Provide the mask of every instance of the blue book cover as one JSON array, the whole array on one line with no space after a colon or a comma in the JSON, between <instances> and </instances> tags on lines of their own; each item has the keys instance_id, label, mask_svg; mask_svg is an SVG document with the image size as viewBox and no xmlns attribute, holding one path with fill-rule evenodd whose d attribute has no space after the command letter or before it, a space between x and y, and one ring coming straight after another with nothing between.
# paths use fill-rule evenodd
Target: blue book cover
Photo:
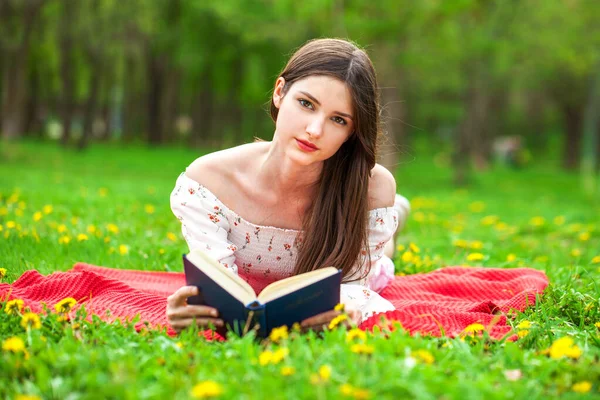
<instances>
[{"instance_id":1,"label":"blue book cover","mask_svg":"<svg viewBox=\"0 0 600 400\"><path fill-rule=\"evenodd\" d=\"M199 295L188 298L188 304L201 304L216 308L219 312L219 318L225 322L226 328L216 330L223 335L228 328L241 335L255 329L257 338L267 337L272 329L284 325L291 327L293 323L333 309L340 301L341 271L331 267L302 274L275 282L268 286L257 296L248 283L199 250L195 250L187 255L182 255L187 285L193 285L199 287Z\"/></svg>"}]
</instances>

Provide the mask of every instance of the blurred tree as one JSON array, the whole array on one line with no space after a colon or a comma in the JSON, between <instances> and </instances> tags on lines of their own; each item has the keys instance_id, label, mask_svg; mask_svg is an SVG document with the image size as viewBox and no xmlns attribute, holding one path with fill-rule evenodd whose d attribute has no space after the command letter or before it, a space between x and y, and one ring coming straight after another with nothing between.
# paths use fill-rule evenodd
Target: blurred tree
<instances>
[{"instance_id":1,"label":"blurred tree","mask_svg":"<svg viewBox=\"0 0 600 400\"><path fill-rule=\"evenodd\" d=\"M2 79L1 83L2 95L2 105L0 114L2 137L12 139L21 136L24 130L27 104L27 82L28 62L31 42L30 41L37 16L44 3L44 0L31 0L27 1L13 0L3 0L0 4L0 52Z\"/></svg>"}]
</instances>

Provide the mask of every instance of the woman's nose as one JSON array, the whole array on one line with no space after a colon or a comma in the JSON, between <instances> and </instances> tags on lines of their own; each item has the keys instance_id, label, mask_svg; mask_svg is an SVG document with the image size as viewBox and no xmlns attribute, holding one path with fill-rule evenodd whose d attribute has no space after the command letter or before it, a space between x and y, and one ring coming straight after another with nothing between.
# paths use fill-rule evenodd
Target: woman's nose
<instances>
[{"instance_id":1,"label":"woman's nose","mask_svg":"<svg viewBox=\"0 0 600 400\"><path fill-rule=\"evenodd\" d=\"M324 119L315 117L316 118L311 119L311 120L307 126L306 131L309 135L313 137L317 137L321 136L323 131L324 125Z\"/></svg>"}]
</instances>

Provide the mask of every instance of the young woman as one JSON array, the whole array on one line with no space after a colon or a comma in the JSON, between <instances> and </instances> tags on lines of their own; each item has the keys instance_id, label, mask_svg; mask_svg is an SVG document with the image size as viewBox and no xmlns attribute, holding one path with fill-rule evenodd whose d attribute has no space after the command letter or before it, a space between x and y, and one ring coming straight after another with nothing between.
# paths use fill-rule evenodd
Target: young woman
<instances>
[{"instance_id":1,"label":"young woman","mask_svg":"<svg viewBox=\"0 0 600 400\"><path fill-rule=\"evenodd\" d=\"M392 305L378 294L394 276L394 264L384 253L399 225L404 223L409 210L408 201L396 193L396 183L392 174L376 162L376 146L380 128L376 75L372 63L366 53L350 42L336 39L311 40L295 52L276 81L271 102L271 116L276 126L271 142L256 142L220 151L198 158L179 176L171 196L171 210L181 222L183 235L190 249L201 248L233 273L239 274L258 292L273 281L326 266L335 266L344 272L340 298L353 322L358 323L372 314L395 309ZM186 298L197 293L197 287L184 286L168 298L167 320L177 332L192 324L223 326L216 310L210 307L186 305ZM303 328L319 330L340 313L333 310L302 321Z\"/></svg>"}]
</instances>

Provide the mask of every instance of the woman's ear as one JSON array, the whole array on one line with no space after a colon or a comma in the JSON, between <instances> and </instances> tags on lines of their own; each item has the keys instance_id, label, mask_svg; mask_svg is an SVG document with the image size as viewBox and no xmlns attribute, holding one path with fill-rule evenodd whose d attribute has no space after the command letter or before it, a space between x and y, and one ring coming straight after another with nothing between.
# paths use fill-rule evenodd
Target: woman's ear
<instances>
[{"instance_id":1,"label":"woman's ear","mask_svg":"<svg viewBox=\"0 0 600 400\"><path fill-rule=\"evenodd\" d=\"M286 82L284 78L283 77L279 77L276 82L275 87L273 94L273 102L276 108L280 108L283 98L284 94L283 90Z\"/></svg>"}]
</instances>

